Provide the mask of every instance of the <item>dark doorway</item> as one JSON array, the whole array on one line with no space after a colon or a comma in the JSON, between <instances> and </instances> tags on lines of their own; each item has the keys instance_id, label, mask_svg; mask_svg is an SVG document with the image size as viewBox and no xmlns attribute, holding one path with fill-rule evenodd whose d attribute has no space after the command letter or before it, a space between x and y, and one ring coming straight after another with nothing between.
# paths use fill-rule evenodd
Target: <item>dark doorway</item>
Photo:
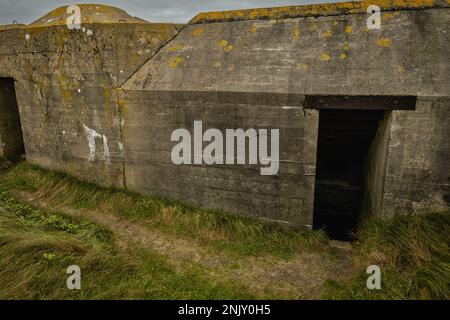
<instances>
[{"instance_id":1,"label":"dark doorway","mask_svg":"<svg viewBox=\"0 0 450 320\"><path fill-rule=\"evenodd\" d=\"M357 226L364 204L364 199L367 193L366 183L368 162L371 146L381 122L385 115L385 111L379 110L321 109L319 115L319 127L317 153L316 176L314 211L314 228L325 230L331 238L339 240L351 240L351 234Z\"/></svg>"},{"instance_id":2,"label":"dark doorway","mask_svg":"<svg viewBox=\"0 0 450 320\"><path fill-rule=\"evenodd\" d=\"M25 154L19 111L15 91L14 82L14 78L0 78L0 156L12 160L16 160Z\"/></svg>"}]
</instances>

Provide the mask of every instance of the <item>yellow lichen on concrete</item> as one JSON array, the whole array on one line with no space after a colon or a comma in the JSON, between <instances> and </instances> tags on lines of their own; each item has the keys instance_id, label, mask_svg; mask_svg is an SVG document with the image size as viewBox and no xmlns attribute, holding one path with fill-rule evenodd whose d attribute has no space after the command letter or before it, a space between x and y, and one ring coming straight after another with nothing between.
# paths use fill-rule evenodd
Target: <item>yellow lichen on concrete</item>
<instances>
[{"instance_id":1,"label":"yellow lichen on concrete","mask_svg":"<svg viewBox=\"0 0 450 320\"><path fill-rule=\"evenodd\" d=\"M252 34L253 33L256 33L258 29L256 25L253 25L251 29Z\"/></svg>"},{"instance_id":2,"label":"yellow lichen on concrete","mask_svg":"<svg viewBox=\"0 0 450 320\"><path fill-rule=\"evenodd\" d=\"M231 52L234 48L234 46L233 45L229 45L225 47L224 50L227 54L228 53Z\"/></svg>"},{"instance_id":3,"label":"yellow lichen on concrete","mask_svg":"<svg viewBox=\"0 0 450 320\"><path fill-rule=\"evenodd\" d=\"M110 88L104 87L102 88L103 94L103 107L106 114L110 113L110 105L111 101L112 89Z\"/></svg>"},{"instance_id":4,"label":"yellow lichen on concrete","mask_svg":"<svg viewBox=\"0 0 450 320\"><path fill-rule=\"evenodd\" d=\"M204 30L202 29L204 28L201 27L197 28L192 31L192 35L196 37L198 37L202 35Z\"/></svg>"},{"instance_id":5,"label":"yellow lichen on concrete","mask_svg":"<svg viewBox=\"0 0 450 320\"><path fill-rule=\"evenodd\" d=\"M347 58L347 54L343 53L341 53L339 57L341 59L346 59Z\"/></svg>"},{"instance_id":6,"label":"yellow lichen on concrete","mask_svg":"<svg viewBox=\"0 0 450 320\"><path fill-rule=\"evenodd\" d=\"M298 63L296 68L297 70L301 70L305 71L309 69L309 66L306 64L302 63Z\"/></svg>"},{"instance_id":7,"label":"yellow lichen on concrete","mask_svg":"<svg viewBox=\"0 0 450 320\"><path fill-rule=\"evenodd\" d=\"M176 44L178 45L173 45L167 48L169 49L166 49L170 52L176 52L180 50L184 49L184 46L180 44Z\"/></svg>"},{"instance_id":8,"label":"yellow lichen on concrete","mask_svg":"<svg viewBox=\"0 0 450 320\"><path fill-rule=\"evenodd\" d=\"M350 43L348 42L344 42L343 50L344 49L346 51L348 51L350 48Z\"/></svg>"},{"instance_id":9,"label":"yellow lichen on concrete","mask_svg":"<svg viewBox=\"0 0 450 320\"><path fill-rule=\"evenodd\" d=\"M134 50L130 57L130 60L133 64L138 62L140 60L141 56L139 53L140 52L136 52Z\"/></svg>"},{"instance_id":10,"label":"yellow lichen on concrete","mask_svg":"<svg viewBox=\"0 0 450 320\"><path fill-rule=\"evenodd\" d=\"M228 41L226 40L222 40L219 42L219 46L222 48L224 48L228 45Z\"/></svg>"},{"instance_id":11,"label":"yellow lichen on concrete","mask_svg":"<svg viewBox=\"0 0 450 320\"><path fill-rule=\"evenodd\" d=\"M230 44L229 43L227 40L222 40L219 42L219 46L227 53L231 52L234 48L234 46Z\"/></svg>"},{"instance_id":12,"label":"yellow lichen on concrete","mask_svg":"<svg viewBox=\"0 0 450 320\"><path fill-rule=\"evenodd\" d=\"M328 38L333 36L333 32L330 30L326 30L325 32L324 30L323 36Z\"/></svg>"},{"instance_id":13,"label":"yellow lichen on concrete","mask_svg":"<svg viewBox=\"0 0 450 320\"><path fill-rule=\"evenodd\" d=\"M172 68L176 68L177 66L185 61L184 58L180 57L176 57L171 60L170 59L169 66Z\"/></svg>"},{"instance_id":14,"label":"yellow lichen on concrete","mask_svg":"<svg viewBox=\"0 0 450 320\"><path fill-rule=\"evenodd\" d=\"M295 28L293 31L293 33L294 37L298 39L301 35L301 30L299 28Z\"/></svg>"},{"instance_id":15,"label":"yellow lichen on concrete","mask_svg":"<svg viewBox=\"0 0 450 320\"><path fill-rule=\"evenodd\" d=\"M345 30L346 33L349 34L353 33L353 27L351 26L347 26Z\"/></svg>"},{"instance_id":16,"label":"yellow lichen on concrete","mask_svg":"<svg viewBox=\"0 0 450 320\"><path fill-rule=\"evenodd\" d=\"M311 23L310 30L314 31L318 29L318 24L317 23L313 23L312 25Z\"/></svg>"},{"instance_id":17,"label":"yellow lichen on concrete","mask_svg":"<svg viewBox=\"0 0 450 320\"><path fill-rule=\"evenodd\" d=\"M128 100L124 98L121 97L117 99L117 103L118 107L120 110L122 114L122 116L126 115L128 112Z\"/></svg>"},{"instance_id":18,"label":"yellow lichen on concrete","mask_svg":"<svg viewBox=\"0 0 450 320\"><path fill-rule=\"evenodd\" d=\"M383 13L383 16L382 16L384 20L388 20L393 19L395 15L394 14L390 12Z\"/></svg>"},{"instance_id":19,"label":"yellow lichen on concrete","mask_svg":"<svg viewBox=\"0 0 450 320\"><path fill-rule=\"evenodd\" d=\"M251 9L245 10L233 10L229 11L201 13L192 19L190 24L226 21L257 20L273 20L289 18L316 16L325 16L343 14L366 13L367 7L371 5L377 5L384 11L413 9L432 8L442 4L437 3L433 0L366 0L357 2L347 2L327 4L306 5Z\"/></svg>"},{"instance_id":20,"label":"yellow lichen on concrete","mask_svg":"<svg viewBox=\"0 0 450 320\"><path fill-rule=\"evenodd\" d=\"M381 38L376 40L376 44L383 47L390 47L392 43L392 40L388 38Z\"/></svg>"},{"instance_id":21,"label":"yellow lichen on concrete","mask_svg":"<svg viewBox=\"0 0 450 320\"><path fill-rule=\"evenodd\" d=\"M320 57L320 60L326 62L331 60L331 56L327 53L322 53Z\"/></svg>"}]
</instances>

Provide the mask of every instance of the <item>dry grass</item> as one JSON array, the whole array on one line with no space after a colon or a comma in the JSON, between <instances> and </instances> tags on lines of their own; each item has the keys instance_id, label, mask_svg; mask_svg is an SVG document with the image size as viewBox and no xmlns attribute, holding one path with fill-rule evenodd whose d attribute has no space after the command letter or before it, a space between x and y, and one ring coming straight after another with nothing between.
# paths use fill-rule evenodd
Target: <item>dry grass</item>
<instances>
[{"instance_id":1,"label":"dry grass","mask_svg":"<svg viewBox=\"0 0 450 320\"><path fill-rule=\"evenodd\" d=\"M83 182L62 173L48 171L26 163L21 163L3 176L2 183L3 187L8 190L17 189L34 191L34 196L74 208L95 210L115 213L127 218L167 232L196 239L220 249L233 251L248 255L272 254L286 256L304 250L317 250L325 247L327 241L323 231L313 231L302 233L284 230L276 226L270 226L258 220L233 216L219 211L201 209L197 207L170 200L138 195L127 191L101 188L92 184Z\"/></svg>"},{"instance_id":2,"label":"dry grass","mask_svg":"<svg viewBox=\"0 0 450 320\"><path fill-rule=\"evenodd\" d=\"M379 291L370 291L364 288L367 277L364 271L351 283L340 284L330 281L331 297L340 298L365 299L450 299L450 258L449 254L450 232L450 212L439 212L423 213L412 215L400 215L388 220L371 220L362 225L358 233L357 249L355 259L358 269L363 270L370 265L377 265L381 268L383 288Z\"/></svg>"},{"instance_id":3,"label":"dry grass","mask_svg":"<svg viewBox=\"0 0 450 320\"><path fill-rule=\"evenodd\" d=\"M4 193L0 193L0 299L238 299L254 298L244 288L228 283L213 283L204 277L202 273L194 268L188 268L184 270L175 270L164 257L129 244L123 244L120 239L116 239L112 232L89 221L81 219L74 219L63 214L35 209L22 204L11 198ZM81 291L71 291L66 288L66 267L76 264L82 269Z\"/></svg>"},{"instance_id":4,"label":"dry grass","mask_svg":"<svg viewBox=\"0 0 450 320\"><path fill-rule=\"evenodd\" d=\"M170 200L145 197L121 190L103 189L61 173L51 172L26 163L21 163L0 176L0 297L49 299L58 298L168 298L221 298L252 297L243 288L226 285L229 279L219 284L206 277L206 269L192 267L186 272L173 269L164 257L135 248L117 246L117 240L110 231L85 220L75 220L60 213L44 212L19 203L10 196L13 191L25 191L42 202L70 208L76 211L107 212L131 223L163 233L168 237L189 239L203 247L231 257L242 256L242 261L266 259L270 263L290 266L281 270L288 271L296 278L314 275L314 268L326 264L315 259L320 255L329 263L334 254L337 262L331 267L333 276L326 282L327 293L323 298L340 299L449 299L450 270L449 263L450 212L435 212L395 217L389 220L371 220L360 226L353 252L356 270L361 270L351 280L336 280L344 272L343 253L331 252L326 244L327 240L321 232L298 233L281 229L255 220L235 217L221 212L202 209ZM90 270L92 277L85 279L85 290L77 295L61 288L60 276L65 276L63 266L75 260L86 270ZM379 265L382 271L382 291L370 291L366 289L366 268L370 265ZM314 257L313 264L296 264L309 255ZM252 266L236 265L237 273ZM270 268L259 271L272 277ZM305 268L301 271L297 268L301 265ZM346 266L352 271L354 266Z\"/></svg>"}]
</instances>

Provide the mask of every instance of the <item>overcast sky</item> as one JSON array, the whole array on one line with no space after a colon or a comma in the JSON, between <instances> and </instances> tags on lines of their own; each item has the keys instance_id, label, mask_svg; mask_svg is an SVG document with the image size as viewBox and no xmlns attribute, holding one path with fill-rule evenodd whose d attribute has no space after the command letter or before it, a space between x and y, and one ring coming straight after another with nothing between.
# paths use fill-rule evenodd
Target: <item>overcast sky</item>
<instances>
[{"instance_id":1,"label":"overcast sky","mask_svg":"<svg viewBox=\"0 0 450 320\"><path fill-rule=\"evenodd\" d=\"M0 0L0 24L7 24L11 23L15 20L21 23L27 24L46 14L50 11L58 7L70 4L95 3L115 6L125 10L131 15L145 19L152 22L176 22L183 23L187 22L199 12L251 8L320 3L342 2L344 0L108 0L104 1L98 0L76 0L72 2L53 0Z\"/></svg>"}]
</instances>

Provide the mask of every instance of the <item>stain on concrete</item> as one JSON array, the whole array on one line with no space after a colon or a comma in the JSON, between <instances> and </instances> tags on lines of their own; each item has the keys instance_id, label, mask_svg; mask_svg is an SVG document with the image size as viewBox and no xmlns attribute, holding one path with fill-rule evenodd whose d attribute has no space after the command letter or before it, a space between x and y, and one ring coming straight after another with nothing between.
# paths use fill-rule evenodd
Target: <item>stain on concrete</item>
<instances>
[{"instance_id":1,"label":"stain on concrete","mask_svg":"<svg viewBox=\"0 0 450 320\"><path fill-rule=\"evenodd\" d=\"M381 38L376 40L376 44L383 47L390 47L392 44L392 40L389 38Z\"/></svg>"}]
</instances>

